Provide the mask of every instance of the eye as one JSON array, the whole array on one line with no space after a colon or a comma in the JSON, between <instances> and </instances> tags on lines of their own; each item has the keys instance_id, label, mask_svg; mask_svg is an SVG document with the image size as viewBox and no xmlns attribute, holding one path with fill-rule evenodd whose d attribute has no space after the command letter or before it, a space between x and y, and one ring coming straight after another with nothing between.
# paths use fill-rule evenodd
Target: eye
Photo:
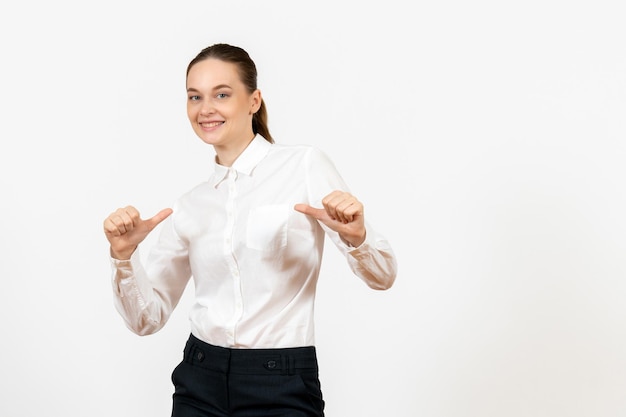
<instances>
[{"instance_id":1,"label":"eye","mask_svg":"<svg viewBox=\"0 0 626 417\"><path fill-rule=\"evenodd\" d=\"M215 96L219 99L223 99L228 97L228 94L226 93L219 93Z\"/></svg>"},{"instance_id":2,"label":"eye","mask_svg":"<svg viewBox=\"0 0 626 417\"><path fill-rule=\"evenodd\" d=\"M200 99L200 96L196 95L191 95L193 96L189 96L189 100L192 101L196 101Z\"/></svg>"}]
</instances>

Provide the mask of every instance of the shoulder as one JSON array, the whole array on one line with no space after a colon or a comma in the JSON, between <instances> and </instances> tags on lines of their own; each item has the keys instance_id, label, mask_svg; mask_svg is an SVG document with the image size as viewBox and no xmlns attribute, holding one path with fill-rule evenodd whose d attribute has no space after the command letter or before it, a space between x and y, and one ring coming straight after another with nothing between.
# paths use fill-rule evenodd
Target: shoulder
<instances>
[{"instance_id":1,"label":"shoulder","mask_svg":"<svg viewBox=\"0 0 626 417\"><path fill-rule=\"evenodd\" d=\"M300 178L307 183L329 181L335 183L335 178L341 177L334 163L325 151L316 146L307 144L293 145L278 145L274 144L267 160L267 166L274 170L279 170L291 176Z\"/></svg>"},{"instance_id":2,"label":"shoulder","mask_svg":"<svg viewBox=\"0 0 626 417\"><path fill-rule=\"evenodd\" d=\"M317 161L330 161L330 159L326 153L321 149L313 145L307 144L275 144L272 145L269 155L273 157L284 158L298 158L313 164Z\"/></svg>"}]
</instances>

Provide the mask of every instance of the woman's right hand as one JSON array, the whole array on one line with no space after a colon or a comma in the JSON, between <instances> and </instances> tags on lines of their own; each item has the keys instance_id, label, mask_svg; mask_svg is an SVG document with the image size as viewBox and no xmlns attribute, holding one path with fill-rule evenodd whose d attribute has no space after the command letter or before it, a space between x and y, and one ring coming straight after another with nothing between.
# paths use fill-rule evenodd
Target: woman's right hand
<instances>
[{"instance_id":1,"label":"woman's right hand","mask_svg":"<svg viewBox=\"0 0 626 417\"><path fill-rule=\"evenodd\" d=\"M135 207L130 206L118 209L109 215L104 221L104 231L111 247L111 256L116 259L123 260L129 259L138 246L153 229L170 215L174 211L170 208L164 209L151 218L143 220Z\"/></svg>"}]
</instances>

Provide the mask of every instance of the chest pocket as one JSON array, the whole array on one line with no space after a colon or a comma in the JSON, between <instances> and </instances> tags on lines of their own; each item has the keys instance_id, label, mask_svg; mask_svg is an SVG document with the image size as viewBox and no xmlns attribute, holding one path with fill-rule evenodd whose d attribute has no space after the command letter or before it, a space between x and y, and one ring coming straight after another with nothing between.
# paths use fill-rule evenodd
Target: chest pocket
<instances>
[{"instance_id":1,"label":"chest pocket","mask_svg":"<svg viewBox=\"0 0 626 417\"><path fill-rule=\"evenodd\" d=\"M250 212L247 224L246 243L249 248L262 251L279 249L287 245L287 230L289 215L289 205L267 205L254 208Z\"/></svg>"}]
</instances>

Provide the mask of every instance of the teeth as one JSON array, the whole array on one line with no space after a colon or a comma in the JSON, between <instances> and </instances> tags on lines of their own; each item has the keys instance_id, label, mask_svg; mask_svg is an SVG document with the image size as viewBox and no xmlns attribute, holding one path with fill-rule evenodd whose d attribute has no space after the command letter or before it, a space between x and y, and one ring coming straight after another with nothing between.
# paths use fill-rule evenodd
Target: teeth
<instances>
[{"instance_id":1,"label":"teeth","mask_svg":"<svg viewBox=\"0 0 626 417\"><path fill-rule=\"evenodd\" d=\"M203 123L203 126L208 127L214 127L219 125L223 123L221 122L213 122L209 123Z\"/></svg>"}]
</instances>

